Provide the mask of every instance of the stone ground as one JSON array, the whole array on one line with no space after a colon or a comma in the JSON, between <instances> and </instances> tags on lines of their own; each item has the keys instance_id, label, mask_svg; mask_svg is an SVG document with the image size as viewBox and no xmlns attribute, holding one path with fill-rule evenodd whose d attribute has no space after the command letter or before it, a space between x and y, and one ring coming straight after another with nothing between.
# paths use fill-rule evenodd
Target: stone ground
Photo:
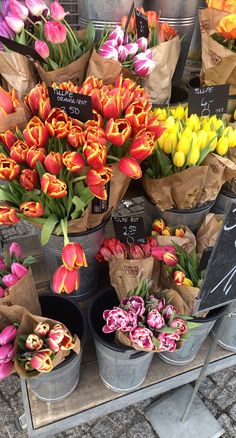
<instances>
[{"instance_id":1,"label":"stone ground","mask_svg":"<svg viewBox=\"0 0 236 438\"><path fill-rule=\"evenodd\" d=\"M158 438L145 416L144 410L154 399L147 399L147 400L111 414L56 435L52 435L51 438L65 438L67 437L90 438ZM199 394L206 406L212 413L222 426L225 431L223 438L227 438L236 437L236 366L213 374L205 378L205 379L200 389ZM25 438L28 436L26 432L20 431L17 422L18 417L24 413L20 384L19 378L13 375L0 383L0 438ZM16 227L0 227L0 239L13 239L20 235L34 234L30 225L22 222Z\"/></svg>"}]
</instances>

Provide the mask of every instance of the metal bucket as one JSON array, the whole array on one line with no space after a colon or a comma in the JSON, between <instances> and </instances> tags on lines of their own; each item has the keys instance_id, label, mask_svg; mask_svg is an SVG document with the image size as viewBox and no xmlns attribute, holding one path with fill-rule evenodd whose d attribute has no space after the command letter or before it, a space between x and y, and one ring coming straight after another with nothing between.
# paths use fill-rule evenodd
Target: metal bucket
<instances>
[{"instance_id":1,"label":"metal bucket","mask_svg":"<svg viewBox=\"0 0 236 438\"><path fill-rule=\"evenodd\" d=\"M77 334L81 342L81 350L79 356L73 352L59 365L49 373L39 375L41 376L33 378L26 380L30 385L33 392L40 400L51 402L57 402L66 398L75 390L79 382L80 376L80 369L83 346L85 341L86 329L85 321L81 311L78 305L71 301L66 297L47 294L39 297L43 316L57 320L63 323L70 331L73 335Z\"/></svg>"},{"instance_id":2,"label":"metal bucket","mask_svg":"<svg viewBox=\"0 0 236 438\"><path fill-rule=\"evenodd\" d=\"M210 332L216 321L223 313L227 307L224 306L210 311L206 318L202 319L195 318L194 321L200 324L199 326L191 330L191 336L184 342L182 347L178 350L172 353L168 352L159 353L159 357L165 362L175 365L186 365L194 360L200 348Z\"/></svg>"},{"instance_id":3,"label":"metal bucket","mask_svg":"<svg viewBox=\"0 0 236 438\"><path fill-rule=\"evenodd\" d=\"M172 86L170 101L164 104L155 104L154 102L153 107L156 108L163 108L168 106L169 107L175 107L181 104L185 107L187 106L188 102L188 91L184 88L179 86L173 85Z\"/></svg>"},{"instance_id":4,"label":"metal bucket","mask_svg":"<svg viewBox=\"0 0 236 438\"><path fill-rule=\"evenodd\" d=\"M188 59L191 61L201 61L201 55L202 57L201 50L201 36L200 29L199 16L198 14L196 21L192 38L189 51L188 54ZM208 7L205 0L200 0L199 9L203 9Z\"/></svg>"},{"instance_id":5,"label":"metal bucket","mask_svg":"<svg viewBox=\"0 0 236 438\"><path fill-rule=\"evenodd\" d=\"M236 199L236 194L229 192L225 190L221 190L217 198L216 199L214 206L214 209L224 214L225 213L229 210L232 204Z\"/></svg>"},{"instance_id":6,"label":"metal bucket","mask_svg":"<svg viewBox=\"0 0 236 438\"><path fill-rule=\"evenodd\" d=\"M179 35L182 39L181 44L181 50L179 60L174 74L173 81L177 82L182 80L183 73L185 66L188 53L194 29L197 17L198 8L199 4L199 0L144 0L144 10L150 10L161 11L160 22L167 22L175 28Z\"/></svg>"},{"instance_id":7,"label":"metal bucket","mask_svg":"<svg viewBox=\"0 0 236 438\"><path fill-rule=\"evenodd\" d=\"M102 332L102 328L105 324L103 317L103 311L119 304L119 301L115 291L113 288L109 288L96 296L89 309L88 318L89 326L93 334L94 338L98 362L100 376L104 384L110 389L115 392L125 392L134 390L144 382L153 357L153 353L140 352L128 347L117 345L114 340L115 338L115 333L105 334Z\"/></svg>"},{"instance_id":8,"label":"metal bucket","mask_svg":"<svg viewBox=\"0 0 236 438\"><path fill-rule=\"evenodd\" d=\"M236 352L236 301L230 305L230 308L229 313L225 318L223 322L222 332L218 341L218 345L227 350L234 352ZM211 332L211 333L214 339L215 335L215 331L216 332L218 327L218 323L216 323Z\"/></svg>"},{"instance_id":9,"label":"metal bucket","mask_svg":"<svg viewBox=\"0 0 236 438\"><path fill-rule=\"evenodd\" d=\"M120 24L122 16L128 15L132 4L133 0L118 0L115 2L112 0L101 0L97 1L91 0L79 0L79 24L80 28L86 28L90 20L93 22L96 32L97 39L100 36L105 25L113 28ZM143 0L135 0L135 6L138 7L143 6Z\"/></svg>"},{"instance_id":10,"label":"metal bucket","mask_svg":"<svg viewBox=\"0 0 236 438\"><path fill-rule=\"evenodd\" d=\"M86 299L90 296L97 290L101 275L102 270L102 266L95 258L105 238L105 228L109 220L109 217L108 219L96 227L88 230L88 231L77 234L73 234L69 235L69 240L72 242L77 242L81 244L84 250L87 259L88 267L86 268L81 267L79 271L80 279L79 289L69 295L71 297L75 297L78 301ZM46 245L41 247L46 260L49 271L52 290L53 290L52 283L53 273L62 263L61 255L64 244L63 236L52 235Z\"/></svg>"},{"instance_id":11,"label":"metal bucket","mask_svg":"<svg viewBox=\"0 0 236 438\"><path fill-rule=\"evenodd\" d=\"M145 225L148 230L151 231L153 221L158 218L162 218L168 225L173 225L175 226L180 225L184 225L189 227L193 232L197 232L206 216L210 211L214 204L214 202L209 202L202 205L196 208L179 210L173 208L168 210L162 211L155 206L149 199L145 197Z\"/></svg>"}]
</instances>

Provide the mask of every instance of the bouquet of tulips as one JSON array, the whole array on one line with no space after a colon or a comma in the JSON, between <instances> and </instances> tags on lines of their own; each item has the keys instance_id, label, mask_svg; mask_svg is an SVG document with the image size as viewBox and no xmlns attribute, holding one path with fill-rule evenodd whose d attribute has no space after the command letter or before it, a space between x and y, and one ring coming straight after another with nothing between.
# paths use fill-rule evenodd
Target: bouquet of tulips
<instances>
[{"instance_id":1,"label":"bouquet of tulips","mask_svg":"<svg viewBox=\"0 0 236 438\"><path fill-rule=\"evenodd\" d=\"M180 39L175 29L166 22L162 24L159 20L159 14L155 11L146 11L142 8L137 8L141 13L147 17L149 30L149 34L148 39L142 38L137 41L142 40L148 49L146 53L150 53L150 57L153 61L154 66L147 77L142 77L142 84L148 91L152 103L159 104L163 104L169 101L171 94L171 82L178 60L180 52ZM127 32L129 38L133 43L137 38L136 17L133 15L130 20ZM122 27L125 28L127 18L125 15L122 19ZM144 62L144 56L140 54L134 58Z\"/></svg>"},{"instance_id":2,"label":"bouquet of tulips","mask_svg":"<svg viewBox=\"0 0 236 438\"><path fill-rule=\"evenodd\" d=\"M17 124L20 128L24 128L28 121L30 117L30 115L25 105L19 101L17 94L15 89L13 89L9 92L5 91L1 86L0 89L0 133L8 130L9 129L14 128Z\"/></svg>"},{"instance_id":3,"label":"bouquet of tulips","mask_svg":"<svg viewBox=\"0 0 236 438\"><path fill-rule=\"evenodd\" d=\"M188 321L180 315L178 309L172 305L167 303L163 296L158 296L157 291L152 292L149 282L144 279L139 281L138 287L130 291L127 298L122 299L119 305L110 310L104 310L103 317L106 323L103 329L103 333L116 333L116 340L120 343L127 346L132 347L137 350L153 352L158 352L167 351L172 352L181 347L182 343L189 335L188 330L194 326L194 323Z\"/></svg>"},{"instance_id":4,"label":"bouquet of tulips","mask_svg":"<svg viewBox=\"0 0 236 438\"><path fill-rule=\"evenodd\" d=\"M69 242L68 233L78 233L99 224L108 217L125 192L129 184L130 178L140 178L142 174L139 163L152 152L157 139L163 130L157 118L149 115L150 105L143 90L135 82L119 77L115 86L104 86L103 82L91 77L87 79L79 89L79 93L91 96L93 105L93 120L89 120L85 123L72 118L58 108L51 109L46 87L42 84L32 90L26 100L34 115L23 131L8 131L1 135L2 149L0 156L0 179L8 181L7 185L0 188L0 200L8 202L0 207L0 224L13 224L22 219L31 221L42 227L41 240L43 245L47 243L51 234L64 235L64 244L68 245L73 254L67 263L63 255L63 265L60 267L54 282L54 289L57 293L63 291L70 293L78 287L78 268L87 264L82 250ZM104 210L98 210L93 199L100 199ZM63 89L74 90L73 86L69 83L60 85ZM110 197L106 193L110 183Z\"/></svg>"},{"instance_id":5,"label":"bouquet of tulips","mask_svg":"<svg viewBox=\"0 0 236 438\"><path fill-rule=\"evenodd\" d=\"M0 306L5 305L10 306L16 304L24 307L30 311L35 312L40 312L40 307L37 292L30 267L36 260L33 256L29 256L23 259L21 246L16 242L12 242L5 256L0 256Z\"/></svg>"},{"instance_id":6,"label":"bouquet of tulips","mask_svg":"<svg viewBox=\"0 0 236 438\"><path fill-rule=\"evenodd\" d=\"M191 252L192 250L196 248L196 240L194 235L188 227L184 226L167 226L165 222L162 218L157 218L159 219L155 219L152 225L152 231L151 235L156 241L156 245L162 247L170 246L174 244L178 244L181 247L187 252Z\"/></svg>"},{"instance_id":7,"label":"bouquet of tulips","mask_svg":"<svg viewBox=\"0 0 236 438\"><path fill-rule=\"evenodd\" d=\"M10 375L14 370L14 363L13 361L15 354L14 342L17 334L17 324L13 325L14 324L10 324L3 327L5 328L0 331L0 381Z\"/></svg>"},{"instance_id":8,"label":"bouquet of tulips","mask_svg":"<svg viewBox=\"0 0 236 438\"><path fill-rule=\"evenodd\" d=\"M215 116L198 117L195 113L189 117L183 107L179 106L169 116L167 109L154 109L152 113L165 123L166 129L157 142L157 147L153 152L142 164L146 176L142 180L145 191L158 208L165 210L170 208L189 209L208 201L215 200L223 184L236 176L236 167L233 161L227 158L228 150L236 147L236 130L231 127L226 127L223 121Z\"/></svg>"},{"instance_id":9,"label":"bouquet of tulips","mask_svg":"<svg viewBox=\"0 0 236 438\"><path fill-rule=\"evenodd\" d=\"M209 8L213 8L228 12L232 14L236 13L236 5L234 0L206 0Z\"/></svg>"}]
</instances>

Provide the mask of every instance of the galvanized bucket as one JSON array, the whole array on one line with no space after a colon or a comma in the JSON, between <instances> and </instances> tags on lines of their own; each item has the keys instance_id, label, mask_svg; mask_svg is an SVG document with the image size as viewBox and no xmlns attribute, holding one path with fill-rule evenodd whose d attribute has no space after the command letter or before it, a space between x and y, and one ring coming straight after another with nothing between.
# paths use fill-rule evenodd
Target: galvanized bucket
<instances>
[{"instance_id":1,"label":"galvanized bucket","mask_svg":"<svg viewBox=\"0 0 236 438\"><path fill-rule=\"evenodd\" d=\"M115 336L114 333L109 334L105 334L102 332L102 328L105 324L103 317L103 310L110 309L114 306L117 306L119 302L116 294L114 288L109 288L96 296L89 309L88 318L89 326L93 334L94 338L98 362L100 376L104 384L110 389L115 392L125 392L134 390L144 382L153 357L153 353L140 352L128 347L117 345L114 341Z\"/></svg>"},{"instance_id":2,"label":"galvanized bucket","mask_svg":"<svg viewBox=\"0 0 236 438\"><path fill-rule=\"evenodd\" d=\"M198 14L196 21L189 50L188 55L188 60L196 62L197 61L201 61L201 36L200 29L199 16ZM200 0L199 7L199 9L203 9L207 7L206 1L204 0Z\"/></svg>"},{"instance_id":3,"label":"galvanized bucket","mask_svg":"<svg viewBox=\"0 0 236 438\"><path fill-rule=\"evenodd\" d=\"M232 204L236 199L236 194L229 192L225 190L221 190L217 198L216 199L213 210L225 214L230 208Z\"/></svg>"},{"instance_id":4,"label":"galvanized bucket","mask_svg":"<svg viewBox=\"0 0 236 438\"><path fill-rule=\"evenodd\" d=\"M218 341L218 345L227 350L234 352L236 352L236 301L235 301L231 304L229 313L225 318L223 322L222 332ZM213 338L215 337L215 333L218 327L218 323L216 323L211 332Z\"/></svg>"},{"instance_id":5,"label":"galvanized bucket","mask_svg":"<svg viewBox=\"0 0 236 438\"><path fill-rule=\"evenodd\" d=\"M164 104L155 104L154 102L153 107L155 108L171 107L175 107L179 105L180 104L186 107L188 103L188 91L184 88L176 85L172 85L171 96L169 102L167 102Z\"/></svg>"},{"instance_id":6,"label":"galvanized bucket","mask_svg":"<svg viewBox=\"0 0 236 438\"><path fill-rule=\"evenodd\" d=\"M146 211L145 220L145 224L147 229L151 232L152 224L154 220L158 218L162 218L168 225L184 225L189 227L193 232L197 232L206 216L210 211L214 204L214 202L209 202L202 205L196 208L179 210L174 208L168 210L162 211L155 206L146 196L145 199L145 213Z\"/></svg>"},{"instance_id":7,"label":"galvanized bucket","mask_svg":"<svg viewBox=\"0 0 236 438\"><path fill-rule=\"evenodd\" d=\"M85 340L86 330L86 324L82 313L78 305L70 300L66 297L47 294L40 296L40 302L43 316L60 321L68 328L73 335L77 334L81 342L81 350L79 356L73 352L59 365L49 373L40 375L39 377L28 379L28 381L34 394L41 400L51 402L57 402L66 398L75 390L79 382L80 376L80 368L83 348Z\"/></svg>"},{"instance_id":8,"label":"galvanized bucket","mask_svg":"<svg viewBox=\"0 0 236 438\"><path fill-rule=\"evenodd\" d=\"M90 20L93 22L96 32L97 39L100 36L105 25L113 28L120 24L122 16L128 15L132 4L133 0L118 0L115 2L112 0L101 0L97 1L91 0L79 0L79 24L80 28L86 28ZM143 6L143 0L135 0L135 6L138 7Z\"/></svg>"},{"instance_id":9,"label":"galvanized bucket","mask_svg":"<svg viewBox=\"0 0 236 438\"><path fill-rule=\"evenodd\" d=\"M199 326L191 330L191 336L184 342L182 347L178 350L172 353L168 352L159 353L159 357L165 362L175 365L186 365L194 360L200 348L210 332L216 321L223 313L226 308L225 306L220 308L211 310L207 317L203 319L199 319L195 318L194 321L200 324Z\"/></svg>"},{"instance_id":10,"label":"galvanized bucket","mask_svg":"<svg viewBox=\"0 0 236 438\"><path fill-rule=\"evenodd\" d=\"M80 268L79 272L80 280L79 288L69 296L71 297L75 297L78 301L86 299L90 296L97 290L102 270L102 264L96 261L96 256L103 242L105 235L105 228L109 220L109 217L108 219L96 227L82 233L69 235L69 240L72 242L77 242L81 244L84 250L88 264L88 268ZM53 291L52 282L53 273L62 263L61 255L64 244L63 236L52 235L46 245L41 247L47 263L47 266L49 270L51 286Z\"/></svg>"},{"instance_id":11,"label":"galvanized bucket","mask_svg":"<svg viewBox=\"0 0 236 438\"><path fill-rule=\"evenodd\" d=\"M197 17L198 8L199 4L199 0L144 0L144 10L155 10L161 12L160 22L167 22L175 28L179 35L182 39L181 44L181 50L179 60L174 74L173 81L177 82L182 80L183 73L185 66L188 53L194 29Z\"/></svg>"}]
</instances>

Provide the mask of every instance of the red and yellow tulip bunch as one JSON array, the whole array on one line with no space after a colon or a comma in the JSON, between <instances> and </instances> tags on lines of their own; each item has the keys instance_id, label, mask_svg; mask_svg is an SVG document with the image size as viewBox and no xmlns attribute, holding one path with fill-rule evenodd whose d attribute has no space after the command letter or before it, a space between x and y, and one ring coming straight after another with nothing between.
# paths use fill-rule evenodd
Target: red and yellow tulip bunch
<instances>
[{"instance_id":1,"label":"red and yellow tulip bunch","mask_svg":"<svg viewBox=\"0 0 236 438\"><path fill-rule=\"evenodd\" d=\"M163 219L159 218L160 219L155 219L155 220L152 225L152 236L154 236L154 237L159 235L164 236L173 236L183 238L185 235L186 229L185 231L184 227L179 227L167 226Z\"/></svg>"}]
</instances>

